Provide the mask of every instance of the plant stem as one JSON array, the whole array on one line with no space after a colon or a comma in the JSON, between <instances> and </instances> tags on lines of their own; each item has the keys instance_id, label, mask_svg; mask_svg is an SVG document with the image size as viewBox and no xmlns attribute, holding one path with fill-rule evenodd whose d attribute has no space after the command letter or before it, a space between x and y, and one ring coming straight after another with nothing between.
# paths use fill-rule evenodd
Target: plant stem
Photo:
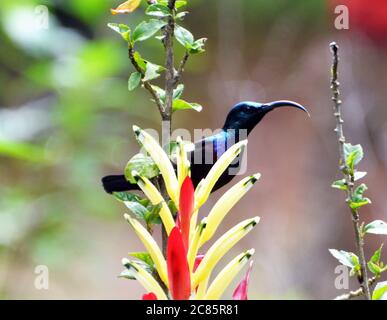
<instances>
[{"instance_id":1,"label":"plant stem","mask_svg":"<svg viewBox=\"0 0 387 320\"><path fill-rule=\"evenodd\" d=\"M163 103L162 102L160 98L152 86L148 81L142 81L144 88L150 93L156 104L160 113L161 117L163 117L164 109ZM136 71L140 73L141 75L142 80L145 76L144 72L138 64L134 56L135 51L133 45L134 44L129 43L128 46L128 52L129 58Z\"/></svg>"},{"instance_id":2,"label":"plant stem","mask_svg":"<svg viewBox=\"0 0 387 320\"><path fill-rule=\"evenodd\" d=\"M185 66L190 56L188 51L187 50L183 57L181 61L176 75L174 80L175 86L177 85L180 80L182 75L184 71Z\"/></svg>"},{"instance_id":3,"label":"plant stem","mask_svg":"<svg viewBox=\"0 0 387 320\"><path fill-rule=\"evenodd\" d=\"M363 296L365 292L363 287L362 287L355 291L351 291L347 293L336 297L334 300L349 300L358 297ZM377 277L372 277L368 282L369 287L372 287L375 283L377 279Z\"/></svg>"},{"instance_id":4,"label":"plant stem","mask_svg":"<svg viewBox=\"0 0 387 320\"><path fill-rule=\"evenodd\" d=\"M165 82L165 103L164 108L163 121L171 122L172 111L173 97L173 92L175 85L175 77L174 60L173 41L175 25L174 13L175 11L175 4L176 0L168 0L168 6L173 14L168 17L168 22L165 28L164 33L165 37L164 40L164 44L166 53L165 62L166 73Z\"/></svg>"},{"instance_id":5,"label":"plant stem","mask_svg":"<svg viewBox=\"0 0 387 320\"><path fill-rule=\"evenodd\" d=\"M162 125L163 131L168 130L168 132L162 132L162 137L168 137L168 142L170 141L172 128L172 116L173 94L175 84L174 77L175 79L174 59L173 42L175 23L174 14L175 8L175 4L176 0L168 0L168 6L173 14L168 19L168 23L164 30L164 43L166 55L165 60L166 75L165 78L165 102L163 110L161 114L162 120L163 122L167 122L167 125ZM162 248L164 256L166 256L168 236L164 227L162 227ZM169 198L164 186L163 182L160 187L160 191L162 194L165 201Z\"/></svg>"},{"instance_id":6,"label":"plant stem","mask_svg":"<svg viewBox=\"0 0 387 320\"><path fill-rule=\"evenodd\" d=\"M338 77L338 62L339 64L338 46L334 41L330 45L331 51L333 55L333 61L331 73L331 87L333 95L332 99L334 107L334 114L336 121L336 126L335 130L339 146L339 151L340 157L339 162L340 170L343 172L347 187L347 203L353 197L354 191L354 177L349 173L350 171L346 164L345 154L344 150L346 140L343 131L343 122L341 111L341 104ZM364 241L360 226L358 209L351 209L351 213L352 221L355 233L356 247L358 253L360 266L361 277L358 278L363 291L364 291L367 299L371 299L367 269L364 251Z\"/></svg>"}]
</instances>

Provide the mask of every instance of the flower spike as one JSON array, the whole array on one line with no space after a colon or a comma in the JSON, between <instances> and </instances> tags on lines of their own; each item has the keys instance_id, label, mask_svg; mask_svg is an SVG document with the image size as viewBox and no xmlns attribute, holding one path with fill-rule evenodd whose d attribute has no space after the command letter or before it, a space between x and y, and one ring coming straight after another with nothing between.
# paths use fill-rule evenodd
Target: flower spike
<instances>
[{"instance_id":1,"label":"flower spike","mask_svg":"<svg viewBox=\"0 0 387 320\"><path fill-rule=\"evenodd\" d=\"M208 289L206 294L204 297L205 300L215 300L220 299L222 295L228 286L238 273L243 268L254 253L254 248L239 255L235 258L228 264L226 266L218 275L214 280Z\"/></svg>"},{"instance_id":2,"label":"flower spike","mask_svg":"<svg viewBox=\"0 0 387 320\"><path fill-rule=\"evenodd\" d=\"M177 227L172 229L172 230L168 239L167 250L167 261L168 275L170 287L170 291L172 295L175 300L188 300L190 296L191 292L191 287L190 272L187 259L186 252L181 233Z\"/></svg>"}]
</instances>

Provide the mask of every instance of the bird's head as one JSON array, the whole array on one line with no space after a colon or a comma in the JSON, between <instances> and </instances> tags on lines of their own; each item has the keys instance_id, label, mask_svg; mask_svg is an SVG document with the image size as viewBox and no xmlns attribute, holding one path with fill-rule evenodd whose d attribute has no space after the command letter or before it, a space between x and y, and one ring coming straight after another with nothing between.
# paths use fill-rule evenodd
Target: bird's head
<instances>
[{"instance_id":1,"label":"bird's head","mask_svg":"<svg viewBox=\"0 0 387 320\"><path fill-rule=\"evenodd\" d=\"M280 100L282 101L277 101L268 103L248 102L242 102L235 105L231 110L228 115L225 123L222 130L227 130L232 129L236 130L245 129L249 133L262 119L266 114L273 110L277 108L284 107L293 107L304 111L309 114L306 108L299 104L295 102L284 100Z\"/></svg>"}]
</instances>

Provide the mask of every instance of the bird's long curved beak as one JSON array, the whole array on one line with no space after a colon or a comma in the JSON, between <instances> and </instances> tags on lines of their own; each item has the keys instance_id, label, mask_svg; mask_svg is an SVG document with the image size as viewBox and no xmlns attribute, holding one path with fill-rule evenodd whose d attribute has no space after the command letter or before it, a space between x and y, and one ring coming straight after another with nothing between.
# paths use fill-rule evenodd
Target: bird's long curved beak
<instances>
[{"instance_id":1,"label":"bird's long curved beak","mask_svg":"<svg viewBox=\"0 0 387 320\"><path fill-rule=\"evenodd\" d=\"M301 110L305 112L310 116L310 114L308 110L303 106L295 102L286 100L279 100L281 101L276 101L265 104L262 107L268 111L266 112L268 112L280 107L293 107Z\"/></svg>"}]
</instances>

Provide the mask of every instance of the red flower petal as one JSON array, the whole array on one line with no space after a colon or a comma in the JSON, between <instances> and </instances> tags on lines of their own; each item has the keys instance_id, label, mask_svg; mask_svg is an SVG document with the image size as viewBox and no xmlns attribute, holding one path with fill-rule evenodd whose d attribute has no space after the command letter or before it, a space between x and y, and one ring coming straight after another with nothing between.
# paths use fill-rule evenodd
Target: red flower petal
<instances>
[{"instance_id":1,"label":"red flower petal","mask_svg":"<svg viewBox=\"0 0 387 320\"><path fill-rule=\"evenodd\" d=\"M151 292L147 294L145 294L142 296L142 300L158 300L156 295L152 292Z\"/></svg>"},{"instance_id":2,"label":"red flower petal","mask_svg":"<svg viewBox=\"0 0 387 320\"><path fill-rule=\"evenodd\" d=\"M248 300L247 294L248 288L249 279L251 270L252 269L253 261L251 261L250 265L244 277L235 290L233 294L233 300Z\"/></svg>"},{"instance_id":3,"label":"red flower petal","mask_svg":"<svg viewBox=\"0 0 387 320\"><path fill-rule=\"evenodd\" d=\"M168 275L170 291L174 300L188 300L190 296L191 292L191 284L189 267L187 259L187 255L185 247L183 241L182 236L178 228L174 227L171 232L169 236L167 247L167 263Z\"/></svg>"},{"instance_id":4,"label":"red flower petal","mask_svg":"<svg viewBox=\"0 0 387 320\"><path fill-rule=\"evenodd\" d=\"M197 268L200 264L204 257L204 255L197 255L195 259L194 265L193 268L193 272L195 272Z\"/></svg>"},{"instance_id":5,"label":"red flower petal","mask_svg":"<svg viewBox=\"0 0 387 320\"><path fill-rule=\"evenodd\" d=\"M183 238L183 242L187 251L188 251L188 247L190 227L190 221L194 208L194 187L192 181L188 175L184 181L181 187L180 193L179 204L179 213L178 220L179 218L178 224L180 228Z\"/></svg>"}]
</instances>

